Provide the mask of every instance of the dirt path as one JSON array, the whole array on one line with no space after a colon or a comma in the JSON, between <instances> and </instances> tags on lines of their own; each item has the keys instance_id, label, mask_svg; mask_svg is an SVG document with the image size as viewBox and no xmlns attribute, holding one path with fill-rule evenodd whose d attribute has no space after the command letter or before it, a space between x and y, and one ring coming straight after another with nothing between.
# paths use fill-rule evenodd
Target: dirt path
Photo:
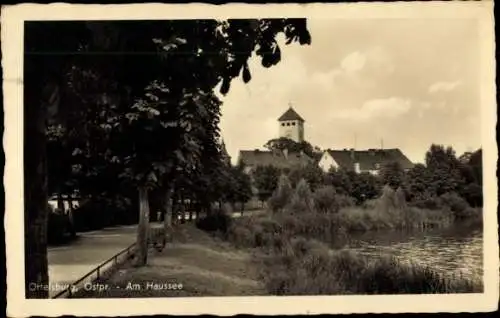
<instances>
[{"instance_id":1,"label":"dirt path","mask_svg":"<svg viewBox=\"0 0 500 318\"><path fill-rule=\"evenodd\" d=\"M151 250L147 267L135 268L130 265L124 266L99 287L108 289L100 292L84 291L78 297L104 298L109 297L175 297L198 296L237 296L260 295L266 294L264 287L257 279L258 272L258 266L253 262L250 254L232 247L228 244L198 229L192 224L184 224L175 229L173 242L168 244L161 252ZM177 284L177 290L172 289L173 284ZM182 288L178 285L182 283Z\"/></svg>"}]
</instances>

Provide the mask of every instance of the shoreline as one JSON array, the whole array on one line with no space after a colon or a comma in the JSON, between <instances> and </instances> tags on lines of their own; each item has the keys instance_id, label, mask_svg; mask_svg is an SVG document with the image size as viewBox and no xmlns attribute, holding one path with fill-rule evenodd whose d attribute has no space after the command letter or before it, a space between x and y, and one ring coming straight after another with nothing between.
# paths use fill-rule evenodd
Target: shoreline
<instances>
[{"instance_id":1,"label":"shoreline","mask_svg":"<svg viewBox=\"0 0 500 318\"><path fill-rule=\"evenodd\" d=\"M222 237L220 232L208 233L198 228L192 223L185 223L175 229L174 242L168 243L163 252L150 251L150 262L146 267L134 268L131 263L122 265L113 275L102 281L94 283L97 287L93 290L80 291L73 298L166 297L284 295L322 295L367 294L451 293L463 293L482 292L482 283L462 277L444 275L434 268L418 264L398 261L393 257L382 254L379 260L351 251L331 249L324 243L315 240L298 237L280 247L276 246L244 247ZM374 274L380 282L375 287L367 283ZM155 288L145 288L148 284ZM172 286L183 286L176 289Z\"/></svg>"}]
</instances>

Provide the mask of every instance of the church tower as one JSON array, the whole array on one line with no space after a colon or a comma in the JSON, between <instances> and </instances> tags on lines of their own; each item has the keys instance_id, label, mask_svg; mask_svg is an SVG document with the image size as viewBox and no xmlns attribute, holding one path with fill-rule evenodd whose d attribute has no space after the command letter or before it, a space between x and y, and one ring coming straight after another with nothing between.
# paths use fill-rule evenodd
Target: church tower
<instances>
[{"instance_id":1,"label":"church tower","mask_svg":"<svg viewBox=\"0 0 500 318\"><path fill-rule=\"evenodd\" d=\"M279 138L283 137L291 139L296 142L300 142L304 141L304 120L290 105L289 109L278 119L279 125Z\"/></svg>"}]
</instances>

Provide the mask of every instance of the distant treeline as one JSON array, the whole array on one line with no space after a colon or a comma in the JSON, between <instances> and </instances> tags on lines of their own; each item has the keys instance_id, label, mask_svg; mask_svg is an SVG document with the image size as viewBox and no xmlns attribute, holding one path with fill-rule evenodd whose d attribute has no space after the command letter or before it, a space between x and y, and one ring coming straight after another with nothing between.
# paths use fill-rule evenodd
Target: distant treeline
<instances>
[{"instance_id":1,"label":"distant treeline","mask_svg":"<svg viewBox=\"0 0 500 318\"><path fill-rule=\"evenodd\" d=\"M320 167L314 164L287 170L281 170L272 166L260 166L255 169L253 175L254 183L259 199L264 202L269 199L277 187L279 178L282 173L287 175L294 188L301 179L306 180L312 190L327 185L332 186L337 193L350 197L356 204L360 205L381 195L383 186L388 185L395 190L401 187L408 202L422 208L437 208L439 204L439 199L442 195L447 194L460 197L473 207L481 207L483 202L482 189L482 149L457 157L453 148L440 145L432 145L426 154L425 164L417 164L411 169L405 172L397 162L389 162L381 167L379 175L349 171L333 169L327 173L323 172Z\"/></svg>"}]
</instances>

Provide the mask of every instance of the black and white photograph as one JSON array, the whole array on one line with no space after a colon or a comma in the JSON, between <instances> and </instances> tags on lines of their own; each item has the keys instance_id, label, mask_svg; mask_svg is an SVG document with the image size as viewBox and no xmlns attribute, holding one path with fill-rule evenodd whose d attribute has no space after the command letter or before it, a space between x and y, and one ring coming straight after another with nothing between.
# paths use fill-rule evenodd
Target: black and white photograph
<instances>
[{"instance_id":1,"label":"black and white photograph","mask_svg":"<svg viewBox=\"0 0 500 318\"><path fill-rule=\"evenodd\" d=\"M252 314L487 311L497 309L499 290L497 214L495 64L492 1L410 2L383 3L248 5L161 4L113 5L32 4L2 7L2 57L5 123L4 127L8 315Z\"/></svg>"}]
</instances>

